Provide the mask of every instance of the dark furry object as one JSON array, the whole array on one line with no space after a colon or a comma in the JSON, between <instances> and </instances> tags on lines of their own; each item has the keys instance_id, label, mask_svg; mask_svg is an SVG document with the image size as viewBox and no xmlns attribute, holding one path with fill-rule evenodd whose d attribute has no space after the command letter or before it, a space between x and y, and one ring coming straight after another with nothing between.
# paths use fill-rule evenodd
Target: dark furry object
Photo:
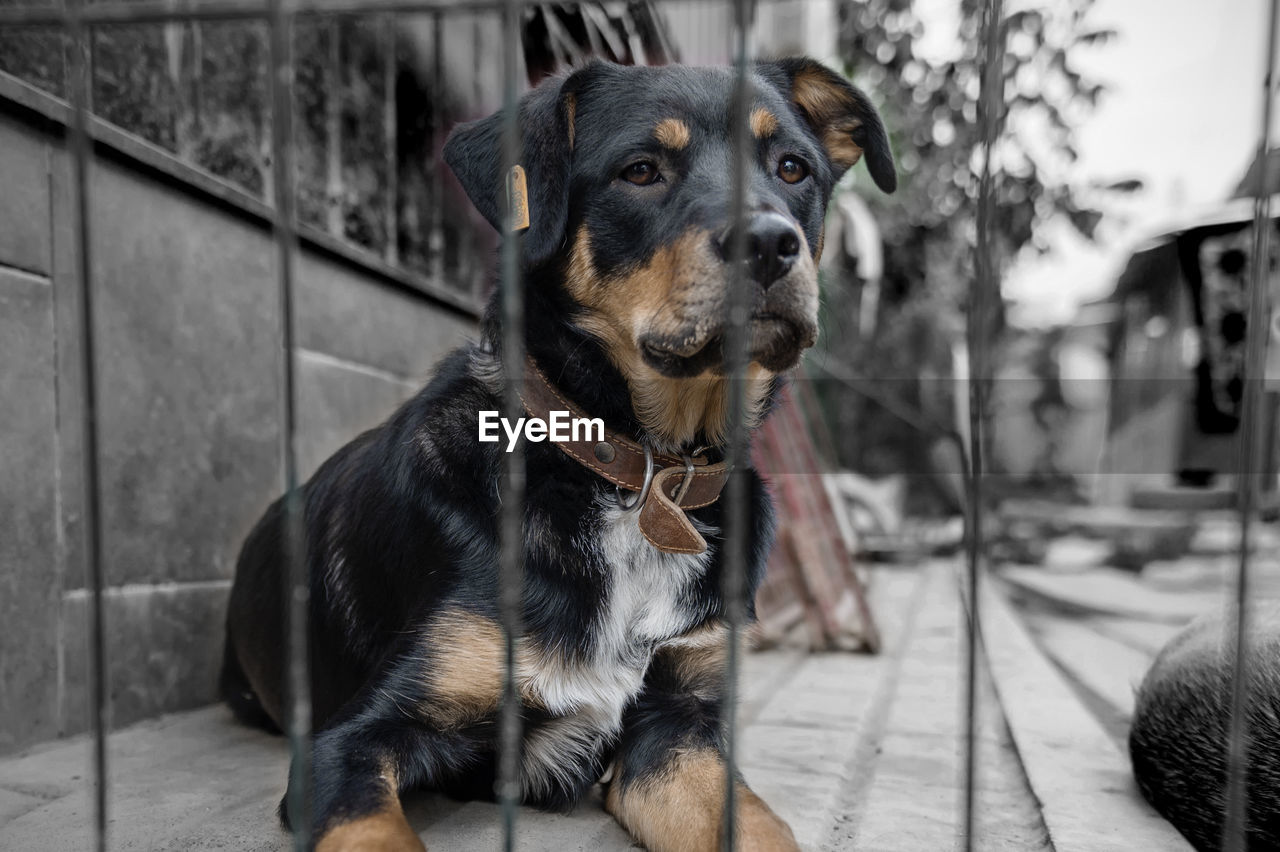
<instances>
[{"instance_id":1,"label":"dark furry object","mask_svg":"<svg viewBox=\"0 0 1280 852\"><path fill-rule=\"evenodd\" d=\"M1129 743L1134 774L1145 798L1202 852L1222 849L1233 660L1225 618L1217 615L1198 618L1166 645L1147 674L1138 694ZM1257 604L1252 611L1248 663L1250 691L1248 730L1252 745L1249 751L1247 823L1248 850L1280 850L1280 603Z\"/></svg>"}]
</instances>

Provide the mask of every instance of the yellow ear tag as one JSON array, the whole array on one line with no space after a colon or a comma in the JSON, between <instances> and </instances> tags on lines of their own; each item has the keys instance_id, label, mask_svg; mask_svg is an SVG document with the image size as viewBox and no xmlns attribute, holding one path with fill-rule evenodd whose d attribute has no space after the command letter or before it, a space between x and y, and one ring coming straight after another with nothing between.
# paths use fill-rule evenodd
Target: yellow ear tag
<instances>
[{"instance_id":1,"label":"yellow ear tag","mask_svg":"<svg viewBox=\"0 0 1280 852\"><path fill-rule=\"evenodd\" d=\"M515 165L510 170L507 181L507 193L509 209L511 214L511 226L513 231L520 231L526 229L530 226L530 219L526 173L521 165Z\"/></svg>"}]
</instances>

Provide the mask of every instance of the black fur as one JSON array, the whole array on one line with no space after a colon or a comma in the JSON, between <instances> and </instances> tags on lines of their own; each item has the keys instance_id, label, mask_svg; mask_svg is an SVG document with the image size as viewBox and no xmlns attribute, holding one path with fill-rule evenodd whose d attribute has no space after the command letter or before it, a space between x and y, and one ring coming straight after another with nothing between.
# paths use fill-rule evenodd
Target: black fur
<instances>
[{"instance_id":1,"label":"black fur","mask_svg":"<svg viewBox=\"0 0 1280 852\"><path fill-rule=\"evenodd\" d=\"M1199 618L1165 645L1138 691L1129 740L1130 755L1137 782L1145 798L1201 852L1224 849L1223 827L1227 804L1226 776L1234 654L1228 653L1229 626L1221 616ZM1246 780L1247 850L1280 850L1280 755L1275 748L1280 736L1280 605L1273 601L1255 605L1247 660L1249 705L1247 730L1250 743Z\"/></svg>"},{"instance_id":2,"label":"black fur","mask_svg":"<svg viewBox=\"0 0 1280 852\"><path fill-rule=\"evenodd\" d=\"M452 648L425 635L432 616L449 606L496 622L500 444L477 442L477 412L502 408L499 394L479 366L501 349L495 295L483 320L482 339L447 356L428 385L381 426L358 437L328 460L302 488L310 585L310 643L315 741L313 810L318 831L380 808L379 767L388 760L396 767L400 788L429 787L464 796L492 796L496 731L493 715L456 728L433 727L417 710L432 699L424 676ZM720 228L727 222L729 116L734 80L728 69L626 68L598 63L545 83L522 99L523 164L529 175L532 225L522 237L528 349L563 394L615 431L643 437L646 428L632 408L627 382L597 340L577 326L578 307L562 285L568 234L585 225L603 272L635 267L692 226ZM620 567L606 563L597 545L612 487L549 443L528 443L523 613L527 636L576 660L587 659L601 641L598 624ZM276 502L250 534L240 555L229 611L224 694L242 720L280 727L287 659L283 622L282 503ZM623 784L659 771L676 747L720 748L719 698L697 697L658 659L625 710L620 735L604 734L588 756L565 756L566 773L528 800L546 808L570 809L617 755ZM787 64L763 66L754 79L756 102L770 108L784 125L774 141L761 141L748 202L790 214L814 247L819 245L824 211L838 173L805 118L787 99ZM681 179L659 205L617 186L617 174L638 152L652 152L652 124L670 111L698 118L692 143L679 165ZM446 158L477 207L497 227L501 216L500 115L459 127L446 143ZM710 560L679 603L678 620L687 631L722 620L722 504L690 512L709 532ZM745 576L749 602L762 578L773 533L773 508L757 473L747 471L752 525ZM777 151L804 156L813 175L804 185L784 185L773 172ZM888 151L878 118L869 124L868 159L881 185ZM525 735L557 720L543 711L525 710ZM573 116L575 147L566 141Z\"/></svg>"}]
</instances>

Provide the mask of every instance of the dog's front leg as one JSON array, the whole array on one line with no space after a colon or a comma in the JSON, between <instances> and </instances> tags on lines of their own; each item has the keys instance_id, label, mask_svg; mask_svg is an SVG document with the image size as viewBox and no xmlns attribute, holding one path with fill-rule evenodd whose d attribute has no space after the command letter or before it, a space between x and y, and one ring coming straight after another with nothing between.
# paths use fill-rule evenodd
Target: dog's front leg
<instances>
[{"instance_id":1,"label":"dog's front leg","mask_svg":"<svg viewBox=\"0 0 1280 852\"><path fill-rule=\"evenodd\" d=\"M724 677L724 630L704 631L697 639L658 652L646 677L645 689L624 716L622 735L606 800L606 809L652 852L717 852L722 846L726 773L720 722ZM748 852L788 852L798 849L791 828L740 780L736 779L736 848Z\"/></svg>"},{"instance_id":2,"label":"dog's front leg","mask_svg":"<svg viewBox=\"0 0 1280 852\"><path fill-rule=\"evenodd\" d=\"M422 766L439 744L432 742L439 736L405 719L376 719L364 714L316 734L313 756L312 821L316 852L421 852L426 848L408 823L401 806L399 793L420 777ZM281 815L287 827L290 823L288 808L290 797L287 793L281 804Z\"/></svg>"}]
</instances>

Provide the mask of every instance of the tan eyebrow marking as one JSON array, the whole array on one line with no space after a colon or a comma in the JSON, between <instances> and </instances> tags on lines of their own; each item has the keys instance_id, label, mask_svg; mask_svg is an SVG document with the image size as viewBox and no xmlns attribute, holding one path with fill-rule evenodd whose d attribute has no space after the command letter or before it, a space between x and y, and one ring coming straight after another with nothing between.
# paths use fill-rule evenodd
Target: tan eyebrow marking
<instances>
[{"instance_id":1,"label":"tan eyebrow marking","mask_svg":"<svg viewBox=\"0 0 1280 852\"><path fill-rule=\"evenodd\" d=\"M751 130L755 137L762 138L772 135L778 129L778 120L774 114L763 108L757 108L751 113L749 121Z\"/></svg>"},{"instance_id":2,"label":"tan eyebrow marking","mask_svg":"<svg viewBox=\"0 0 1280 852\"><path fill-rule=\"evenodd\" d=\"M691 137L690 129L682 120L675 118L665 118L657 124L654 131L654 138L664 147L674 150L681 150L689 144Z\"/></svg>"}]
</instances>

